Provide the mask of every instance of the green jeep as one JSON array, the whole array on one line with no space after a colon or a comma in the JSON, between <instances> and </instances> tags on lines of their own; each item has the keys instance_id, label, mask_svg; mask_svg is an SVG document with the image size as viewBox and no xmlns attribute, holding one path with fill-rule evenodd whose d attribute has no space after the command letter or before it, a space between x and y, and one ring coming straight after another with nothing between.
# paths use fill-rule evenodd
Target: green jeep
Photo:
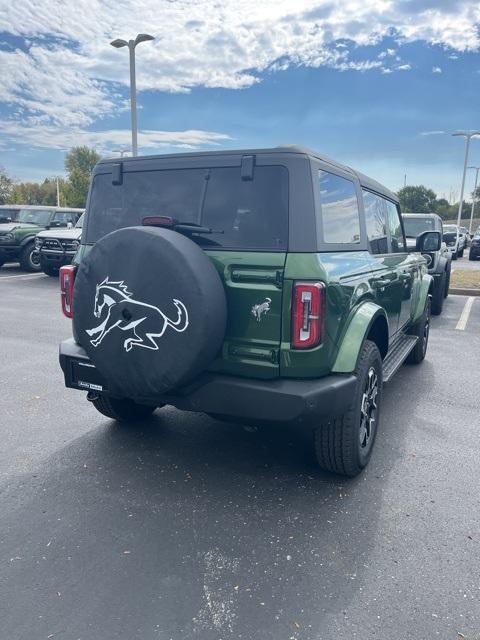
<instances>
[{"instance_id":1,"label":"green jeep","mask_svg":"<svg viewBox=\"0 0 480 640\"><path fill-rule=\"evenodd\" d=\"M7 262L19 262L22 269L32 272L41 271L40 259L34 244L35 236L43 229L74 226L83 210L66 208L39 206L22 206L16 215L15 220L0 225L0 267Z\"/></svg>"},{"instance_id":2,"label":"green jeep","mask_svg":"<svg viewBox=\"0 0 480 640\"><path fill-rule=\"evenodd\" d=\"M422 251L437 251L442 239L437 231L421 233L412 252L408 252L396 196L373 180L316 153L296 146L272 149L200 153L100 161L94 170L80 247L73 265L61 267L60 280L63 312L73 319L73 338L60 345L60 361L67 387L83 390L99 412L116 420L139 420L165 404L240 423L292 423L313 433L317 458L321 468L349 476L357 475L369 460L378 428L383 386L406 360L417 364L424 359L428 342L432 283Z\"/></svg>"}]
</instances>

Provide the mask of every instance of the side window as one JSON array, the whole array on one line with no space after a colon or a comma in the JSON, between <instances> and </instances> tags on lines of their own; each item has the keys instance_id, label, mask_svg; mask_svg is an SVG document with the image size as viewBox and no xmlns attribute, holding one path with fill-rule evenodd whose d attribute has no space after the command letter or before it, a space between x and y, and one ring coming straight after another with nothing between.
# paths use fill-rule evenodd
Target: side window
<instances>
[{"instance_id":1,"label":"side window","mask_svg":"<svg viewBox=\"0 0 480 640\"><path fill-rule=\"evenodd\" d=\"M389 252L387 228L387 214L386 201L377 195L363 189L363 197L365 213L367 236L371 254L384 254Z\"/></svg>"},{"instance_id":2,"label":"side window","mask_svg":"<svg viewBox=\"0 0 480 640\"><path fill-rule=\"evenodd\" d=\"M391 249L393 253L405 252L405 241L401 224L400 217L397 207L394 203L386 199L385 201L387 212L387 219L390 233L391 245Z\"/></svg>"},{"instance_id":3,"label":"side window","mask_svg":"<svg viewBox=\"0 0 480 640\"><path fill-rule=\"evenodd\" d=\"M325 243L335 243L344 244L359 243L360 237L359 213L356 189L352 181L328 172L319 171L321 212L323 227L323 238Z\"/></svg>"}]
</instances>

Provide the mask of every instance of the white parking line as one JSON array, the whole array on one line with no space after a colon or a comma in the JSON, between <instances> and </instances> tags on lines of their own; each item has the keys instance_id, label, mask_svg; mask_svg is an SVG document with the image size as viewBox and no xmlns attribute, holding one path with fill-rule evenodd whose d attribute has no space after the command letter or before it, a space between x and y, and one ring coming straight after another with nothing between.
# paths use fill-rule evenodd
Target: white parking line
<instances>
[{"instance_id":1,"label":"white parking line","mask_svg":"<svg viewBox=\"0 0 480 640\"><path fill-rule=\"evenodd\" d=\"M463 309L460 317L458 322L456 326L456 330L465 330L475 298L472 296L467 298L467 300Z\"/></svg>"},{"instance_id":2,"label":"white parking line","mask_svg":"<svg viewBox=\"0 0 480 640\"><path fill-rule=\"evenodd\" d=\"M17 278L32 278L45 277L45 274L41 273L36 273L38 274L20 274L5 276L0 276L0 281L8 279Z\"/></svg>"}]
</instances>

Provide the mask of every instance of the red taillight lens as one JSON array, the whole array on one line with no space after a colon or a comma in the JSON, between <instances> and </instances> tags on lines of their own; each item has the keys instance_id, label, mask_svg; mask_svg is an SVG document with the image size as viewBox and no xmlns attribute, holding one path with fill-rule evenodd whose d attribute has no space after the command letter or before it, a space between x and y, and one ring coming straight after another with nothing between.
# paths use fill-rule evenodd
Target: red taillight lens
<instances>
[{"instance_id":1,"label":"red taillight lens","mask_svg":"<svg viewBox=\"0 0 480 640\"><path fill-rule=\"evenodd\" d=\"M62 310L65 316L69 318L73 318L73 292L76 270L76 266L72 265L65 265L60 268L60 280L61 298Z\"/></svg>"},{"instance_id":2,"label":"red taillight lens","mask_svg":"<svg viewBox=\"0 0 480 640\"><path fill-rule=\"evenodd\" d=\"M325 308L325 286L321 283L316 283L296 282L294 285L293 295L292 318L292 347L296 349L309 349L321 343L323 339Z\"/></svg>"}]
</instances>

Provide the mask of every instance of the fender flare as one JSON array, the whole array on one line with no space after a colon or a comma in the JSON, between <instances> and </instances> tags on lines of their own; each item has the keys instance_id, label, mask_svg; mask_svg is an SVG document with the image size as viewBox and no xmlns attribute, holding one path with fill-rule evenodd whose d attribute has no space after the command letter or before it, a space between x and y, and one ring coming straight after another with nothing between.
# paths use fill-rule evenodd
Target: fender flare
<instances>
[{"instance_id":1,"label":"fender flare","mask_svg":"<svg viewBox=\"0 0 480 640\"><path fill-rule=\"evenodd\" d=\"M33 242L34 241L36 236L39 232L38 232L31 235L28 235L22 239L19 245L21 249L22 248L25 247L29 242Z\"/></svg>"},{"instance_id":2,"label":"fender flare","mask_svg":"<svg viewBox=\"0 0 480 640\"><path fill-rule=\"evenodd\" d=\"M387 329L386 344L388 349L388 320L384 309L372 301L366 301L353 309L345 332L343 335L342 342L332 369L332 373L350 373L354 371L357 365L358 358L363 345L373 325L377 319L381 317L384 319Z\"/></svg>"},{"instance_id":3,"label":"fender flare","mask_svg":"<svg viewBox=\"0 0 480 640\"><path fill-rule=\"evenodd\" d=\"M427 296L433 294L433 288L434 284L432 275L427 274L423 274L423 277L417 282L412 295L411 314L411 320L412 324L419 320L425 308Z\"/></svg>"}]
</instances>

